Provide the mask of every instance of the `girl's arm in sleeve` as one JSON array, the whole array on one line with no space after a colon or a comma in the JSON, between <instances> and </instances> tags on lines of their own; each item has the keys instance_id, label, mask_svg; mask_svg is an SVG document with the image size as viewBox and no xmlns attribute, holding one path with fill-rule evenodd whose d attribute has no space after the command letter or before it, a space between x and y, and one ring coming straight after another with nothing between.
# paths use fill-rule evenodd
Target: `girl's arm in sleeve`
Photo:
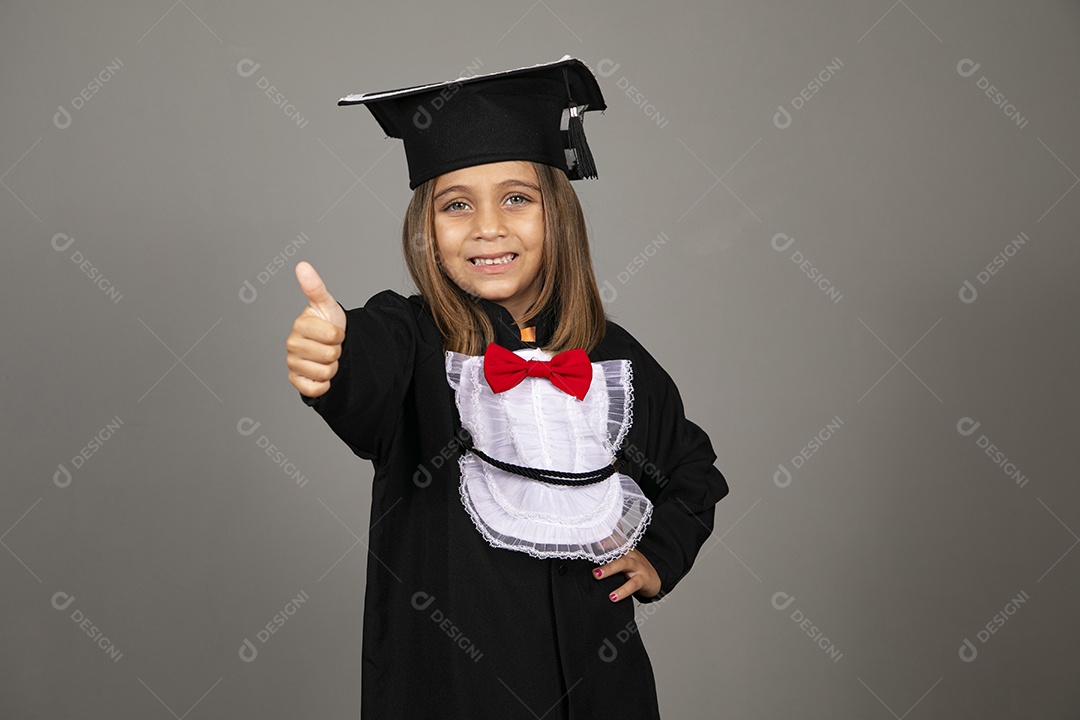
<instances>
[{"instance_id":1,"label":"girl's arm in sleeve","mask_svg":"<svg viewBox=\"0 0 1080 720\"><path fill-rule=\"evenodd\" d=\"M339 437L361 458L374 460L385 455L390 441L402 418L404 399L412 378L418 330L414 311L408 300L388 289L372 297L364 307L346 311L346 328L338 369L330 384L330 389L320 397L312 398L300 394L301 399L316 410Z\"/></svg>"},{"instance_id":2,"label":"girl's arm in sleeve","mask_svg":"<svg viewBox=\"0 0 1080 720\"><path fill-rule=\"evenodd\" d=\"M714 464L716 458L709 437L698 425L686 419L680 394L671 378L653 358L645 353L645 373L634 374L645 382L641 388L650 398L646 446L642 452L629 452L629 459L643 466L639 484L654 504L652 520L636 547L653 565L661 580L661 593L650 598L635 595L641 603L656 602L669 593L690 570L700 549L712 532L716 503L730 492L726 480Z\"/></svg>"}]
</instances>

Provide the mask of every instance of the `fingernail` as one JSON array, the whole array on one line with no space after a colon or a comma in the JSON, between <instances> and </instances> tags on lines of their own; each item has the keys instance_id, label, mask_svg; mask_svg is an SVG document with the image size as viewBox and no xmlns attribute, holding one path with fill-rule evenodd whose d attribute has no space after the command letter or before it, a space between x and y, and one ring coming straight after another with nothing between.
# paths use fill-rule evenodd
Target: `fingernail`
<instances>
[{"instance_id":1,"label":"fingernail","mask_svg":"<svg viewBox=\"0 0 1080 720\"><path fill-rule=\"evenodd\" d=\"M613 592L609 595L610 600L615 601L617 600L617 593Z\"/></svg>"},{"instance_id":2,"label":"fingernail","mask_svg":"<svg viewBox=\"0 0 1080 720\"><path fill-rule=\"evenodd\" d=\"M595 568L593 572L594 576L598 578L602 577L603 571L599 568Z\"/></svg>"}]
</instances>

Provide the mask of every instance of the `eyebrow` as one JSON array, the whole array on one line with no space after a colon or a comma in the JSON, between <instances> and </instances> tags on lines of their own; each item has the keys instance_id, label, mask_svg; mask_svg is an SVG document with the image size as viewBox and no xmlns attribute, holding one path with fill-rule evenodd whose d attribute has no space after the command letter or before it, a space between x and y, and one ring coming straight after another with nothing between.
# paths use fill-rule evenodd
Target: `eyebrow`
<instances>
[{"instance_id":1,"label":"eyebrow","mask_svg":"<svg viewBox=\"0 0 1080 720\"><path fill-rule=\"evenodd\" d=\"M497 188L507 188L517 186L529 188L538 193L540 192L540 188L533 184L524 180L516 179L509 179L498 183ZM463 185L454 185L443 189L434 196L433 201L437 201L441 196L454 192L468 192L471 187Z\"/></svg>"}]
</instances>

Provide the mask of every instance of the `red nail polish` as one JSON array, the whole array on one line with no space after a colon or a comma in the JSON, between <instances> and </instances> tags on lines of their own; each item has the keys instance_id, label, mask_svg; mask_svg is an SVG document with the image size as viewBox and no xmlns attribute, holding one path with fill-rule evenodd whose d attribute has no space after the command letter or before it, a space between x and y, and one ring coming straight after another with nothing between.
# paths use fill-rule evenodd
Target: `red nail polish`
<instances>
[{"instance_id":1,"label":"red nail polish","mask_svg":"<svg viewBox=\"0 0 1080 720\"><path fill-rule=\"evenodd\" d=\"M601 568L595 568L593 572L595 576L595 577L599 578L601 577L603 572Z\"/></svg>"},{"instance_id":2,"label":"red nail polish","mask_svg":"<svg viewBox=\"0 0 1080 720\"><path fill-rule=\"evenodd\" d=\"M614 592L610 594L609 597L612 601L616 601L617 599L617 593Z\"/></svg>"}]
</instances>

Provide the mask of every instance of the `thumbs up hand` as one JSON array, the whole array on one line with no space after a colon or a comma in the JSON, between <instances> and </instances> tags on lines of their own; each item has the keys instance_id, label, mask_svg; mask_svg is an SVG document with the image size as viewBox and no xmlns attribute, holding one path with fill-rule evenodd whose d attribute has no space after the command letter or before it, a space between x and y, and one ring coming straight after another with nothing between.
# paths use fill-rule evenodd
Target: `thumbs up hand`
<instances>
[{"instance_id":1,"label":"thumbs up hand","mask_svg":"<svg viewBox=\"0 0 1080 720\"><path fill-rule=\"evenodd\" d=\"M286 340L288 375L290 383L305 396L314 398L324 394L330 389L330 382L337 372L346 328L346 316L341 307L329 293L315 269L308 263L302 261L296 265L295 271L298 282L309 303L295 320L291 331Z\"/></svg>"}]
</instances>

